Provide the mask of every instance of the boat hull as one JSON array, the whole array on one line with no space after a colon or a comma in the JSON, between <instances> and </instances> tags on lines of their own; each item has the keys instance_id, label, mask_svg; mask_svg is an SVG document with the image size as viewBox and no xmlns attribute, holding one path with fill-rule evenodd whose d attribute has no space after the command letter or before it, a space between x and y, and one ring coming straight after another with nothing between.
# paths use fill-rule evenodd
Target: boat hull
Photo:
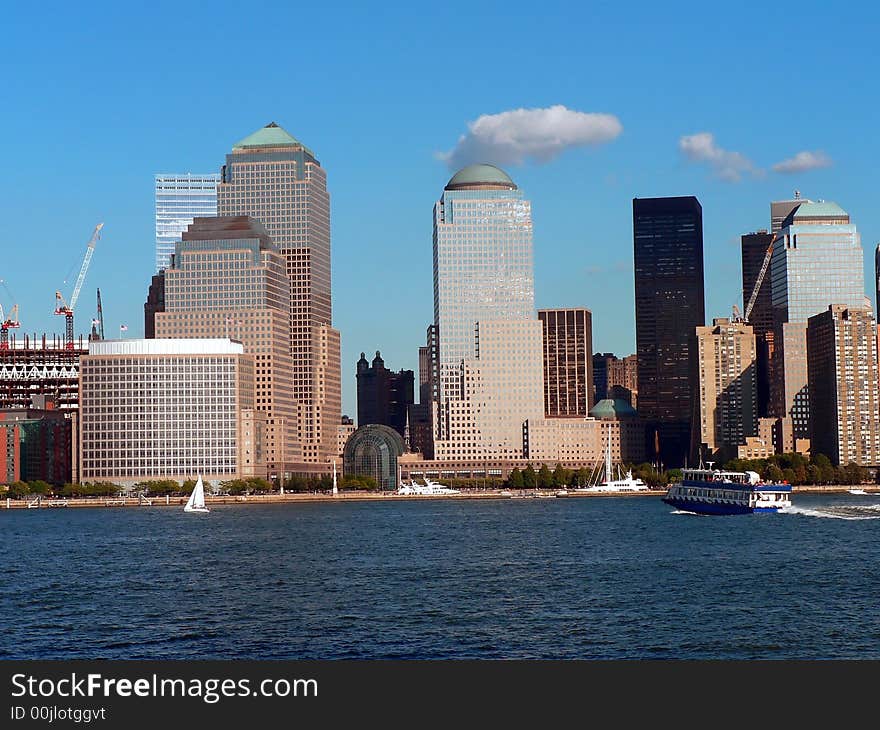
<instances>
[{"instance_id":1,"label":"boat hull","mask_svg":"<svg viewBox=\"0 0 880 730\"><path fill-rule=\"evenodd\" d=\"M780 507L749 507L744 505L701 502L664 497L663 502L680 510L690 512L697 514L712 515L730 515L764 513L776 513L780 511Z\"/></svg>"}]
</instances>

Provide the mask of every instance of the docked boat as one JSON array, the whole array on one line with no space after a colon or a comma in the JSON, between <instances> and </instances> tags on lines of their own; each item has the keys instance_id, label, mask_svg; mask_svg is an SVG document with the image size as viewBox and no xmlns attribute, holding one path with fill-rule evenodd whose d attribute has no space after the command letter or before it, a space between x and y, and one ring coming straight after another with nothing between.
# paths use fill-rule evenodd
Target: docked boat
<instances>
[{"instance_id":1,"label":"docked boat","mask_svg":"<svg viewBox=\"0 0 880 730\"><path fill-rule=\"evenodd\" d=\"M437 496L437 495L460 494L459 490L453 489L425 478L425 485L419 484L413 480L409 483L401 482L401 486L397 489L397 494L402 495Z\"/></svg>"},{"instance_id":2,"label":"docked boat","mask_svg":"<svg viewBox=\"0 0 880 730\"><path fill-rule=\"evenodd\" d=\"M623 474L618 464L616 476L612 466L611 445L611 430L609 424L606 442L606 448L604 468L604 480L599 483L578 491L597 492L644 492L649 491L648 485L640 478L634 477L631 470Z\"/></svg>"},{"instance_id":3,"label":"docked boat","mask_svg":"<svg viewBox=\"0 0 880 730\"><path fill-rule=\"evenodd\" d=\"M763 482L755 471L736 472L711 469L711 461L708 469L684 469L681 482L670 487L663 499L665 503L684 511L707 515L726 515L768 512L774 513L791 506L791 486L787 484L776 484Z\"/></svg>"}]
</instances>

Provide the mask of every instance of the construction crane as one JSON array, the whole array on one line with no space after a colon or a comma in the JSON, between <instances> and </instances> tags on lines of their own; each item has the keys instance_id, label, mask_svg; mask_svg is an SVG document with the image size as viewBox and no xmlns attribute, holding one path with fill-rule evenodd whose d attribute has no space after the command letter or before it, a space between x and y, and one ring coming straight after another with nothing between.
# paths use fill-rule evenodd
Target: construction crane
<instances>
[{"instance_id":1,"label":"construction crane","mask_svg":"<svg viewBox=\"0 0 880 730\"><path fill-rule=\"evenodd\" d=\"M12 328L20 328L20 323L18 320L18 304L14 304L11 310L8 318L4 316L2 305L0 305L0 350L9 350L8 330Z\"/></svg>"},{"instance_id":2,"label":"construction crane","mask_svg":"<svg viewBox=\"0 0 880 730\"><path fill-rule=\"evenodd\" d=\"M750 315L757 299L758 294L767 271L771 260L774 246L775 237L774 237L767 250L758 275L752 292L748 302L745 307L742 319L743 323L748 323Z\"/></svg>"},{"instance_id":3,"label":"construction crane","mask_svg":"<svg viewBox=\"0 0 880 730\"><path fill-rule=\"evenodd\" d=\"M98 223L89 241L79 274L72 293L69 304L64 299L60 291L56 291L56 308L54 314L59 315L64 315L66 319L66 326L65 349L73 349L74 330L73 319L74 309L92 257L96 243L100 236L104 223Z\"/></svg>"}]
</instances>

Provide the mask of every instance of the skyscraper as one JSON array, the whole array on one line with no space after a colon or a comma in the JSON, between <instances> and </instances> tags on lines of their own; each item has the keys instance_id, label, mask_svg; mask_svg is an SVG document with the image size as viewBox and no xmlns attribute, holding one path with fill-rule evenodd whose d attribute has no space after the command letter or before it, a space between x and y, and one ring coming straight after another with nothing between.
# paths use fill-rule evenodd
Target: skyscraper
<instances>
[{"instance_id":1,"label":"skyscraper","mask_svg":"<svg viewBox=\"0 0 880 730\"><path fill-rule=\"evenodd\" d=\"M770 363L771 387L771 414L777 417L790 417L795 438L809 438L810 431L806 339L807 318L826 310L831 303L860 309L865 305L863 259L860 237L848 214L835 203L822 201L806 201L797 206L787 217L774 240L774 248L769 271L774 322L774 352Z\"/></svg>"},{"instance_id":2,"label":"skyscraper","mask_svg":"<svg viewBox=\"0 0 880 730\"><path fill-rule=\"evenodd\" d=\"M774 234L778 233L781 229L785 220L792 211L804 202L812 202L801 198L799 191L795 191L792 199L788 200L771 202L771 228L770 232Z\"/></svg>"},{"instance_id":3,"label":"skyscraper","mask_svg":"<svg viewBox=\"0 0 880 730\"><path fill-rule=\"evenodd\" d=\"M530 204L507 174L492 165L472 165L457 172L449 181L434 208L434 319L437 347L432 351L436 360L437 381L432 412L435 458L461 459L482 456L516 457L522 455L522 423L529 418L542 419L544 414L541 323L535 318Z\"/></svg>"},{"instance_id":4,"label":"skyscraper","mask_svg":"<svg viewBox=\"0 0 880 730\"><path fill-rule=\"evenodd\" d=\"M370 424L381 424L395 429L402 437L406 436L407 415L408 409L414 402L414 374L412 370L402 370L394 372L386 368L378 350L371 364L367 360L363 352L357 364L357 374L358 426Z\"/></svg>"},{"instance_id":5,"label":"skyscraper","mask_svg":"<svg viewBox=\"0 0 880 730\"><path fill-rule=\"evenodd\" d=\"M176 242L181 241L181 235L192 222L195 217L208 217L217 215L217 187L219 180L219 174L159 174L155 175L155 198L156 270L160 271L167 267Z\"/></svg>"},{"instance_id":6,"label":"skyscraper","mask_svg":"<svg viewBox=\"0 0 880 730\"><path fill-rule=\"evenodd\" d=\"M537 314L543 325L545 416L550 417L587 417L593 405L592 344L592 315L589 309L583 308L565 309L541 309Z\"/></svg>"},{"instance_id":7,"label":"skyscraper","mask_svg":"<svg viewBox=\"0 0 880 730\"><path fill-rule=\"evenodd\" d=\"M694 409L691 390L691 355L696 327L704 325L704 293L702 208L696 197L682 197L633 199L633 212L636 340L638 361L638 402L640 415L647 423L647 453L652 460L660 459L666 467L683 466L689 450L691 421Z\"/></svg>"},{"instance_id":8,"label":"skyscraper","mask_svg":"<svg viewBox=\"0 0 880 730\"><path fill-rule=\"evenodd\" d=\"M875 320L870 309L830 305L827 310L808 318L806 335L811 422L811 449L814 454L826 454L834 464L843 465L854 463L863 466L877 466L880 462L880 392L878 388L878 358Z\"/></svg>"},{"instance_id":9,"label":"skyscraper","mask_svg":"<svg viewBox=\"0 0 880 730\"><path fill-rule=\"evenodd\" d=\"M297 433L297 410L293 395L290 343L289 285L284 260L263 226L247 216L196 218L177 246L173 264L165 270L165 310L155 314L155 333L157 338L232 338L244 344L244 353L253 356L255 372L254 409L266 414L266 461L271 472L278 475L303 461Z\"/></svg>"},{"instance_id":10,"label":"skyscraper","mask_svg":"<svg viewBox=\"0 0 880 730\"><path fill-rule=\"evenodd\" d=\"M341 373L339 332L332 327L330 231L330 204L325 172L313 152L278 125L272 122L234 145L223 166L217 195L219 215L249 215L262 223L285 257L290 291L290 352L293 359L293 388L299 412L299 436L305 462L326 463L335 456L337 427L341 417Z\"/></svg>"},{"instance_id":11,"label":"skyscraper","mask_svg":"<svg viewBox=\"0 0 880 730\"><path fill-rule=\"evenodd\" d=\"M874 303L875 309L880 309L880 244L878 244L875 249L875 255L874 259L875 263L874 271L875 281L875 301Z\"/></svg>"},{"instance_id":12,"label":"skyscraper","mask_svg":"<svg viewBox=\"0 0 880 730\"><path fill-rule=\"evenodd\" d=\"M748 324L752 327L756 340L756 350L757 358L756 367L758 412L760 416L767 416L769 411L769 362L773 347L773 318L770 277L766 271L759 289L751 312L746 312L767 253L775 236L764 229L757 232L742 235L741 242L743 314L748 316Z\"/></svg>"},{"instance_id":13,"label":"skyscraper","mask_svg":"<svg viewBox=\"0 0 880 730\"><path fill-rule=\"evenodd\" d=\"M698 366L697 371L697 401L700 415L694 430L699 429L698 443L700 447L699 456L723 461L736 457L738 446L746 443L746 438L756 434L758 414L757 407L755 335L751 326L724 318L714 319L711 326L697 327L696 334Z\"/></svg>"}]
</instances>

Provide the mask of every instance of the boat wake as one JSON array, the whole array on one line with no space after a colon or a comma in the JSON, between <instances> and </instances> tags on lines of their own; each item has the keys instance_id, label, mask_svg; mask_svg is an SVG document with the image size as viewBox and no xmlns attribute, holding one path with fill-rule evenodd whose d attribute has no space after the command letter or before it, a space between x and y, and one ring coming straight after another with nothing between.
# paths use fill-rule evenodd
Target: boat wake
<instances>
[{"instance_id":1,"label":"boat wake","mask_svg":"<svg viewBox=\"0 0 880 730\"><path fill-rule=\"evenodd\" d=\"M811 517L850 520L863 520L880 519L880 504L873 505L839 505L819 506L811 509L794 506L781 510L779 514L796 515Z\"/></svg>"}]
</instances>

